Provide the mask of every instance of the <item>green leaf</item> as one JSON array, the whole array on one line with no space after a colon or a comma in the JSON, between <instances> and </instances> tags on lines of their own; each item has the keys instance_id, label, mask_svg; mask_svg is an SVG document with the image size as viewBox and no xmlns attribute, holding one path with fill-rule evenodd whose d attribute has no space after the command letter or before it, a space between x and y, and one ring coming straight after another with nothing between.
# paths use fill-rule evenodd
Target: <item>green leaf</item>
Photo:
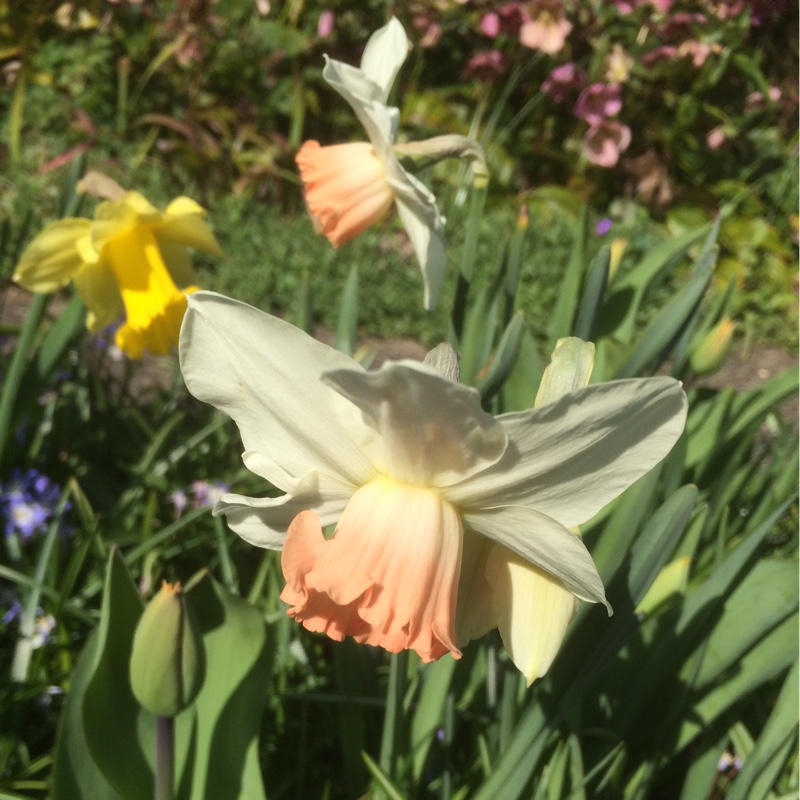
<instances>
[{"instance_id":1,"label":"green leaf","mask_svg":"<svg viewBox=\"0 0 800 800\"><path fill-rule=\"evenodd\" d=\"M593 262L589 273L573 331L573 335L585 341L593 341L597 324L602 308L608 280L610 261L610 251L609 247L603 247Z\"/></svg>"},{"instance_id":2,"label":"green leaf","mask_svg":"<svg viewBox=\"0 0 800 800\"><path fill-rule=\"evenodd\" d=\"M419 780L435 733L442 724L446 700L457 661L451 658L444 658L425 666L422 670L422 688L411 723L411 749L413 760L413 772L415 780Z\"/></svg>"},{"instance_id":3,"label":"green leaf","mask_svg":"<svg viewBox=\"0 0 800 800\"><path fill-rule=\"evenodd\" d=\"M691 247L711 229L711 225L707 224L654 248L634 269L615 283L614 291L605 304L600 326L603 335L611 334L620 341L629 344L634 338L637 313L647 291L670 273L685 257Z\"/></svg>"},{"instance_id":4,"label":"green leaf","mask_svg":"<svg viewBox=\"0 0 800 800\"><path fill-rule=\"evenodd\" d=\"M145 752L152 752L153 717L140 709L129 686L128 667L135 628L143 611L143 604L118 550L113 548L109 557L100 622L97 632L96 654L83 698L82 712L86 741L93 760L106 779L125 800L149 800L153 797L154 785L153 771Z\"/></svg>"},{"instance_id":5,"label":"green leaf","mask_svg":"<svg viewBox=\"0 0 800 800\"><path fill-rule=\"evenodd\" d=\"M83 699L97 655L98 635L96 631L91 637L79 658L72 676L68 694L59 723L55 749L52 779L52 800L122 800L97 766L87 744L84 729Z\"/></svg>"},{"instance_id":6,"label":"green leaf","mask_svg":"<svg viewBox=\"0 0 800 800\"><path fill-rule=\"evenodd\" d=\"M352 355L355 349L357 335L359 283L358 274L358 265L354 264L348 276L343 293L334 346L339 350L347 355Z\"/></svg>"},{"instance_id":7,"label":"green leaf","mask_svg":"<svg viewBox=\"0 0 800 800\"><path fill-rule=\"evenodd\" d=\"M576 235L574 240L569 262L565 271L559 291L556 306L551 317L550 324L548 329L550 344L554 345L557 340L570 335L573 328L573 320L578 303L579 292L585 268L588 215L587 205L583 205L576 229Z\"/></svg>"},{"instance_id":8,"label":"green leaf","mask_svg":"<svg viewBox=\"0 0 800 800\"><path fill-rule=\"evenodd\" d=\"M655 318L641 337L640 342L617 373L616 378L624 378L636 376L648 365L655 361L659 363L668 356L671 345L695 316L703 296L713 275L717 254L716 250L710 247L705 249L698 262L687 285L666 306ZM709 238L717 231L715 226Z\"/></svg>"},{"instance_id":9,"label":"green leaf","mask_svg":"<svg viewBox=\"0 0 800 800\"><path fill-rule=\"evenodd\" d=\"M252 800L265 797L258 759L258 735L267 698L266 688L270 679L266 625L260 612L207 576L185 593L186 601L195 614L203 637L206 654L206 680L194 704L192 715L182 714L176 720L177 747L190 748L194 757L180 783L179 800L192 800L203 797L219 800Z\"/></svg>"},{"instance_id":10,"label":"green leaf","mask_svg":"<svg viewBox=\"0 0 800 800\"><path fill-rule=\"evenodd\" d=\"M800 718L798 711L798 663L796 659L784 682L783 687L764 728L754 748L747 756L742 769L727 796L727 800L755 800L759 798L766 798L780 772L797 736L798 722Z\"/></svg>"},{"instance_id":11,"label":"green leaf","mask_svg":"<svg viewBox=\"0 0 800 800\"><path fill-rule=\"evenodd\" d=\"M484 403L491 399L502 387L514 368L520 351L521 343L525 328L524 318L521 312L516 312L505 330L492 359L484 375L474 384L480 393Z\"/></svg>"},{"instance_id":12,"label":"green leaf","mask_svg":"<svg viewBox=\"0 0 800 800\"><path fill-rule=\"evenodd\" d=\"M362 755L364 762L378 785L387 795L390 800L405 800L399 789L394 785L390 779L377 763L364 751Z\"/></svg>"}]
</instances>

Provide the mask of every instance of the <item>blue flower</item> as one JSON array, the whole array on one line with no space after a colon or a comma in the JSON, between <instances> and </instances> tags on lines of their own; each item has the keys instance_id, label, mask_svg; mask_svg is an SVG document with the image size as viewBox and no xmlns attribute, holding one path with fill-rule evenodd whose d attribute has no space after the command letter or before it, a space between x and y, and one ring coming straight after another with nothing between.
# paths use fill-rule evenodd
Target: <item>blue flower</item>
<instances>
[{"instance_id":1,"label":"blue flower","mask_svg":"<svg viewBox=\"0 0 800 800\"><path fill-rule=\"evenodd\" d=\"M49 521L61 496L61 488L48 477L33 469L25 471L14 469L8 482L0 483L0 509L5 521L5 532L8 537L18 532L25 540L37 532L44 532Z\"/></svg>"}]
</instances>

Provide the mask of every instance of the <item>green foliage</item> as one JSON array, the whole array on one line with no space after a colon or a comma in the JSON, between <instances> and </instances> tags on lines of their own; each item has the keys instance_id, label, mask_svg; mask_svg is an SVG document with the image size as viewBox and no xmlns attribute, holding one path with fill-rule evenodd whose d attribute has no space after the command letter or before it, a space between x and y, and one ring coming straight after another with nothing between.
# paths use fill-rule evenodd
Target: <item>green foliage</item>
<instances>
[{"instance_id":1,"label":"green foliage","mask_svg":"<svg viewBox=\"0 0 800 800\"><path fill-rule=\"evenodd\" d=\"M747 390L711 388L691 357L706 334L725 318L737 319L746 337L789 346L796 342L796 247L791 238L797 191L793 100L768 101L770 86L784 85L794 55L769 39L788 35L772 17L753 28L746 13L684 33L721 47L696 69L688 57L642 66L640 58L667 38L648 3L626 16L604 3L575 14L570 54L598 82L613 43L637 56L620 118L636 131L630 155L655 154L655 160L604 171L579 157L585 124L537 89L557 61L524 49L513 35L483 38L476 9L421 7L442 29L434 47L417 46L399 92L405 136L475 131L489 151L493 182L466 197L461 174L437 166L425 174L447 212L449 261L442 309L425 314L418 270L400 227L391 220L335 250L313 231L302 207L291 155L307 135L328 143L363 136L318 76L323 51L355 63L357 43L384 18L382 5L359 11L335 2L336 33L323 43L315 34L320 8L290 2L262 17L251 0L104 6L104 24L78 25L79 2L59 21L56 3L40 2L29 17L0 0L0 34L14 41L0 58L19 64L12 91L0 100L14 173L0 179L0 275L9 277L22 249L45 220L82 212L74 184L82 169L78 154L159 203L183 192L203 199L227 258L201 267L198 284L281 313L369 364L380 340L410 336L429 347L446 338L459 347L462 380L477 387L493 414L531 407L556 340L574 334L596 342L593 382L667 371L683 380L690 400L686 432L669 457L582 528L615 612L583 606L549 675L528 689L492 634L466 648L462 659L422 664L414 653L393 655L308 633L284 614L280 555L252 549L207 512L209 488L263 496L274 490L242 467L237 432L228 420L187 398L174 358L120 363L105 339L84 335L84 311L76 298L35 298L0 353L0 480L4 487L14 467L48 476L62 488L47 525L28 538L8 535L0 576L4 604L20 601L20 619L0 623L0 719L1 796L121 798L153 796L156 720L136 704L128 682L128 656L144 602L164 579L183 582L203 637L208 669L200 695L176 720L175 797L295 797L515 798L776 798L797 793L797 432L780 409L799 392L796 368ZM481 82L465 71L469 54L496 45L513 68ZM679 202L663 207L642 195L642 181L674 190ZM679 560L683 573L656 597L651 588ZM712 152L704 141L712 126L724 129L727 144ZM70 173L60 196L52 173L67 163ZM34 637L49 617L55 625L46 644ZM594 232L600 215L613 221L610 235ZM617 239L628 240L620 263L614 255ZM743 102L755 90L762 94L754 109Z\"/></svg>"}]
</instances>

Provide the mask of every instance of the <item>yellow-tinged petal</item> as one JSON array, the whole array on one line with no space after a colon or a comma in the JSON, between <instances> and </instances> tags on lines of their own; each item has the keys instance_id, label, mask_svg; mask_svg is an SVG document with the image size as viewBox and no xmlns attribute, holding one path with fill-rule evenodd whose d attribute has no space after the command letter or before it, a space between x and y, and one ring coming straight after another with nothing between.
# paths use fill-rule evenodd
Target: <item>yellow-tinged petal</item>
<instances>
[{"instance_id":1,"label":"yellow-tinged petal","mask_svg":"<svg viewBox=\"0 0 800 800\"><path fill-rule=\"evenodd\" d=\"M536 398L535 407L539 407L558 400L564 395L587 386L593 369L595 348L593 343L585 342L575 336L557 340L556 346L552 354L550 365L545 369Z\"/></svg>"},{"instance_id":2,"label":"yellow-tinged petal","mask_svg":"<svg viewBox=\"0 0 800 800\"><path fill-rule=\"evenodd\" d=\"M501 545L494 544L487 560L486 577L492 589L492 606L504 646L513 662L526 678L529 685L547 672L561 645L568 625L576 612L579 601L560 582Z\"/></svg>"},{"instance_id":3,"label":"yellow-tinged petal","mask_svg":"<svg viewBox=\"0 0 800 800\"><path fill-rule=\"evenodd\" d=\"M118 200L110 200L99 204L95 211L94 220L91 227L92 244L100 253L106 245L117 236L122 236L134 228L141 228L153 225L161 219L162 213L138 192L130 191Z\"/></svg>"},{"instance_id":4,"label":"yellow-tinged petal","mask_svg":"<svg viewBox=\"0 0 800 800\"><path fill-rule=\"evenodd\" d=\"M28 290L43 293L53 293L68 283L81 268L83 261L78 243L88 235L91 221L83 218L66 218L50 224L34 238L23 253L13 275L13 280Z\"/></svg>"},{"instance_id":5,"label":"yellow-tinged petal","mask_svg":"<svg viewBox=\"0 0 800 800\"><path fill-rule=\"evenodd\" d=\"M172 201L159 221L155 224L155 234L160 243L164 244L168 243L185 247L190 247L200 251L220 256L222 252L214 235L205 220L206 212L199 204L187 197L179 197ZM173 266L168 262L171 272Z\"/></svg>"},{"instance_id":6,"label":"yellow-tinged petal","mask_svg":"<svg viewBox=\"0 0 800 800\"><path fill-rule=\"evenodd\" d=\"M659 573L636 608L636 612L642 614L651 614L660 606L675 595L685 591L688 581L688 575L691 563L691 557L684 556L666 565Z\"/></svg>"},{"instance_id":7,"label":"yellow-tinged petal","mask_svg":"<svg viewBox=\"0 0 800 800\"><path fill-rule=\"evenodd\" d=\"M84 263L82 267L73 278L75 288L88 310L87 323L88 330L95 332L107 327L120 319L124 313L124 307L121 294L114 275L109 266L105 261L100 260L93 263Z\"/></svg>"}]
</instances>

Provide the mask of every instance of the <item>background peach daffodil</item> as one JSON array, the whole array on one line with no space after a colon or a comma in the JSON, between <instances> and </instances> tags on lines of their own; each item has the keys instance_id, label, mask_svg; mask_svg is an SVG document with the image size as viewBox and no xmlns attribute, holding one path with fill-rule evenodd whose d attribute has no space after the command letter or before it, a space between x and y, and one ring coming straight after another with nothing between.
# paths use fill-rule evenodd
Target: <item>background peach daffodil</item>
<instances>
[{"instance_id":1,"label":"background peach daffodil","mask_svg":"<svg viewBox=\"0 0 800 800\"><path fill-rule=\"evenodd\" d=\"M359 68L325 57L324 79L347 101L366 130L369 141L323 147L316 141L306 141L298 152L296 159L305 188L307 207L322 231L336 247L348 241L382 218L394 203L414 248L423 276L425 288L424 303L427 309L436 307L442 289L445 265L444 222L432 193L418 180L402 167L393 149L397 136L399 110L386 104L391 86L408 53L408 42L404 29L396 17L369 38Z\"/></svg>"},{"instance_id":2,"label":"background peach daffodil","mask_svg":"<svg viewBox=\"0 0 800 800\"><path fill-rule=\"evenodd\" d=\"M67 218L52 223L36 236L24 252L14 272L13 280L30 291L51 294L71 281L88 309L87 326L90 331L98 331L125 317L115 336L118 347L132 358L141 358L145 349L155 355L166 354L177 342L186 303L186 292L194 291L192 263L187 247L218 255L222 253L205 220L205 211L189 197L178 197L162 212L136 191L120 191L119 196L99 204L93 219Z\"/></svg>"},{"instance_id":3,"label":"background peach daffodil","mask_svg":"<svg viewBox=\"0 0 800 800\"><path fill-rule=\"evenodd\" d=\"M531 681L550 664L574 608L574 599L606 603L603 585L585 545L570 528L582 524L667 455L684 428L687 401L678 381L663 377L619 381L568 391L587 382L592 359L582 350L556 371L556 388L545 389L540 408L494 417L482 410L478 391L450 379L429 363L390 361L373 373L291 325L240 302L213 293L201 292L191 295L180 339L181 368L190 393L233 417L243 438L245 466L286 493L280 497L254 498L226 493L214 508L237 534L256 546L282 550L282 565L287 584L281 597L291 606L288 612L307 628L340 640L347 636L394 652L412 648L427 662L449 653L458 658L466 642L498 626L515 662ZM530 631L543 639L538 645L525 640L519 623L528 609ZM322 528L337 524L333 538L325 539ZM521 601L544 604L512 608ZM523 569L545 579L533 582Z\"/></svg>"}]
</instances>

